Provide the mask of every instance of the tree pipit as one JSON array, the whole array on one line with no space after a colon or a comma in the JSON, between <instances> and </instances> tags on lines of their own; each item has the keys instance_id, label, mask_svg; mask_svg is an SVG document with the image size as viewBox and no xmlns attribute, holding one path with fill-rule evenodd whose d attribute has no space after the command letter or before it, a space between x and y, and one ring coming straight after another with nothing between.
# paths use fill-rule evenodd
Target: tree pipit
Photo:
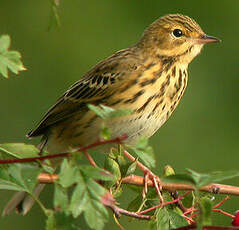
<instances>
[{"instance_id":1,"label":"tree pipit","mask_svg":"<svg viewBox=\"0 0 239 230\"><path fill-rule=\"evenodd\" d=\"M200 52L204 44L210 43L219 42L219 39L206 35L198 24L190 17L178 14L171 14L162 17L155 21L146 29L138 42L129 48L121 50L97 64L77 82L67 90L47 112L36 128L28 134L28 137L42 136L42 150L52 153L66 152L73 148L90 144L98 140L101 128L101 119L92 111L86 106L89 104L97 105L102 104L117 109L130 109L133 113L126 116L112 118L107 124L111 130L112 138L127 134L128 138L126 144L134 145L139 138L143 136L149 138L166 122L179 103L183 95L187 85L188 75L188 65Z\"/></svg>"}]
</instances>

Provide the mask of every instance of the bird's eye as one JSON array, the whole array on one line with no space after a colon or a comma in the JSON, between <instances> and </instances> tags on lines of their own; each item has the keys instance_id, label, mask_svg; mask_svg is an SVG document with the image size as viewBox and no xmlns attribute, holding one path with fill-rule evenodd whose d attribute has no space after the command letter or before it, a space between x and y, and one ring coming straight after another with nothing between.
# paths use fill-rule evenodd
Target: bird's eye
<instances>
[{"instance_id":1,"label":"bird's eye","mask_svg":"<svg viewBox=\"0 0 239 230\"><path fill-rule=\"evenodd\" d=\"M176 37L181 37L183 34L182 30L178 29L174 29L173 31L173 35Z\"/></svg>"}]
</instances>

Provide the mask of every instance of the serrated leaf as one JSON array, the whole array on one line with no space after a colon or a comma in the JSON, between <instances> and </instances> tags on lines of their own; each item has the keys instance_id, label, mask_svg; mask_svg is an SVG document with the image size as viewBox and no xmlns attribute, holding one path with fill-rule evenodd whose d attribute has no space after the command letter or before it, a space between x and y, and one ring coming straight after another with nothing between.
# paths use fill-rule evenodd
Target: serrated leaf
<instances>
[{"instance_id":1,"label":"serrated leaf","mask_svg":"<svg viewBox=\"0 0 239 230\"><path fill-rule=\"evenodd\" d=\"M231 179L239 176L239 171L233 170L235 171L227 171L219 172L221 171L215 172L213 172L206 174L199 173L194 171L195 170L188 169L187 170L190 174L190 175L193 179L194 180L197 187L201 187L207 185L211 183L216 183L227 179Z\"/></svg>"},{"instance_id":2,"label":"serrated leaf","mask_svg":"<svg viewBox=\"0 0 239 230\"><path fill-rule=\"evenodd\" d=\"M6 78L8 78L8 69L10 69L13 73L18 74L20 70L21 71L26 70L21 60L21 54L17 51L10 51L8 50L10 46L10 37L7 35L2 35L0 38L0 73Z\"/></svg>"},{"instance_id":3,"label":"serrated leaf","mask_svg":"<svg viewBox=\"0 0 239 230\"><path fill-rule=\"evenodd\" d=\"M110 128L106 127L104 123L102 123L102 125L100 135L104 140L109 140L111 136L111 132Z\"/></svg>"},{"instance_id":4,"label":"serrated leaf","mask_svg":"<svg viewBox=\"0 0 239 230\"><path fill-rule=\"evenodd\" d=\"M26 190L17 184L12 182L11 182L7 180L0 179L0 190L7 190L20 191L24 191Z\"/></svg>"},{"instance_id":5,"label":"serrated leaf","mask_svg":"<svg viewBox=\"0 0 239 230\"><path fill-rule=\"evenodd\" d=\"M142 203L142 196L141 194L139 195L129 203L127 210L135 212L138 211L138 210L140 207Z\"/></svg>"},{"instance_id":6,"label":"serrated leaf","mask_svg":"<svg viewBox=\"0 0 239 230\"><path fill-rule=\"evenodd\" d=\"M155 167L156 162L154 152L152 147L148 145L148 139L143 137L144 138L140 138L135 147L130 146L128 147L133 150L140 159L144 162L147 167L151 168Z\"/></svg>"},{"instance_id":7,"label":"serrated leaf","mask_svg":"<svg viewBox=\"0 0 239 230\"><path fill-rule=\"evenodd\" d=\"M3 51L7 51L10 46L10 39L9 35L2 35L0 38L0 53L5 52Z\"/></svg>"},{"instance_id":8,"label":"serrated leaf","mask_svg":"<svg viewBox=\"0 0 239 230\"><path fill-rule=\"evenodd\" d=\"M49 211L48 214L46 222L46 230L51 230L55 229L56 221L54 216L54 212L53 211Z\"/></svg>"},{"instance_id":9,"label":"serrated leaf","mask_svg":"<svg viewBox=\"0 0 239 230\"><path fill-rule=\"evenodd\" d=\"M113 109L107 106L101 105L100 105L101 107L106 113L107 118L111 118L116 117L124 116L132 114L132 110L128 109Z\"/></svg>"},{"instance_id":10,"label":"serrated leaf","mask_svg":"<svg viewBox=\"0 0 239 230\"><path fill-rule=\"evenodd\" d=\"M19 191L25 191L29 193L31 195L33 191L37 183L38 183L37 178L41 170L40 168L34 167L30 165L20 164L13 164L15 165L11 165L7 168L0 168L0 189Z\"/></svg>"},{"instance_id":11,"label":"serrated leaf","mask_svg":"<svg viewBox=\"0 0 239 230\"><path fill-rule=\"evenodd\" d=\"M112 179L112 175L101 169L89 166L80 165L76 167L66 160L62 164L59 179L59 184L67 188L73 185L76 185L73 191L69 206L61 210L66 213L72 214L74 218L78 217L83 211L85 219L87 223L91 228L97 229L102 229L108 217L108 214L104 206L101 201L102 197L106 194L107 190L95 181L97 179L103 180L107 180ZM70 175L64 175L68 173ZM73 179L70 178L73 177Z\"/></svg>"},{"instance_id":12,"label":"serrated leaf","mask_svg":"<svg viewBox=\"0 0 239 230\"><path fill-rule=\"evenodd\" d=\"M37 178L41 170L41 169L31 166L33 165L13 164L15 165L10 165L12 166L8 168L9 173L12 178L18 185L22 186L25 190L26 191L31 194L35 187L38 182Z\"/></svg>"},{"instance_id":13,"label":"serrated leaf","mask_svg":"<svg viewBox=\"0 0 239 230\"><path fill-rule=\"evenodd\" d=\"M129 162L123 157L125 156L119 155L117 157L117 162L119 166L121 174L121 177L125 177L129 166L130 166L131 162Z\"/></svg>"},{"instance_id":14,"label":"serrated leaf","mask_svg":"<svg viewBox=\"0 0 239 230\"><path fill-rule=\"evenodd\" d=\"M64 159L61 165L61 167L59 175L59 184L65 188L69 187L75 183L77 182L78 175L77 174L77 168L69 163L67 159Z\"/></svg>"},{"instance_id":15,"label":"serrated leaf","mask_svg":"<svg viewBox=\"0 0 239 230\"><path fill-rule=\"evenodd\" d=\"M172 209L168 207L163 207L157 211L156 218L156 222L157 230L169 230L179 228L188 225L187 221L173 209Z\"/></svg>"},{"instance_id":16,"label":"serrated leaf","mask_svg":"<svg viewBox=\"0 0 239 230\"><path fill-rule=\"evenodd\" d=\"M158 210L156 216L156 229L159 230L170 230L170 219L167 211L166 208L162 208Z\"/></svg>"},{"instance_id":17,"label":"serrated leaf","mask_svg":"<svg viewBox=\"0 0 239 230\"><path fill-rule=\"evenodd\" d=\"M188 224L188 223L185 218L184 218L178 213L174 210L170 210L168 211L170 222L170 229L174 229L179 228L185 226L189 225Z\"/></svg>"},{"instance_id":18,"label":"serrated leaf","mask_svg":"<svg viewBox=\"0 0 239 230\"><path fill-rule=\"evenodd\" d=\"M132 111L128 109L119 109L117 110L107 106L103 105L96 106L89 104L88 103L88 108L94 112L100 117L105 120L111 118L122 116L124 116L128 115L132 113Z\"/></svg>"},{"instance_id":19,"label":"serrated leaf","mask_svg":"<svg viewBox=\"0 0 239 230\"><path fill-rule=\"evenodd\" d=\"M105 227L104 226L108 219L108 214L105 208L100 202L95 200L91 200L87 205L85 209L84 216L86 221L90 228L97 230L101 230Z\"/></svg>"},{"instance_id":20,"label":"serrated leaf","mask_svg":"<svg viewBox=\"0 0 239 230\"><path fill-rule=\"evenodd\" d=\"M113 159L109 156L108 155L105 159L104 168L110 172L113 176L112 180L108 182L104 183L104 185L108 188L109 188L115 184L121 177L121 172L119 166L119 164Z\"/></svg>"},{"instance_id":21,"label":"serrated leaf","mask_svg":"<svg viewBox=\"0 0 239 230\"><path fill-rule=\"evenodd\" d=\"M61 210L67 211L68 203L68 197L67 190L58 184L55 184L54 197L54 206L57 211L63 211Z\"/></svg>"},{"instance_id":22,"label":"serrated leaf","mask_svg":"<svg viewBox=\"0 0 239 230\"><path fill-rule=\"evenodd\" d=\"M97 115L103 119L106 119L105 114L105 113L99 106L95 106L90 104L88 104L88 108L91 110Z\"/></svg>"},{"instance_id":23,"label":"serrated leaf","mask_svg":"<svg viewBox=\"0 0 239 230\"><path fill-rule=\"evenodd\" d=\"M163 181L167 183L185 183L189 184L196 185L197 182L194 179L191 175L184 173L177 173L179 174L172 175L165 177L162 178Z\"/></svg>"},{"instance_id":24,"label":"serrated leaf","mask_svg":"<svg viewBox=\"0 0 239 230\"><path fill-rule=\"evenodd\" d=\"M175 171L174 170L170 165L166 165L164 168L164 172L163 175L167 177L168 176L175 175Z\"/></svg>"},{"instance_id":25,"label":"serrated leaf","mask_svg":"<svg viewBox=\"0 0 239 230\"><path fill-rule=\"evenodd\" d=\"M74 218L78 217L85 209L86 205L87 207L88 199L89 199L88 196L86 189L87 188L83 185L85 184L78 184L75 188L73 192L73 194L71 198L71 201L69 209L71 212Z\"/></svg>"},{"instance_id":26,"label":"serrated leaf","mask_svg":"<svg viewBox=\"0 0 239 230\"><path fill-rule=\"evenodd\" d=\"M96 181L90 178L87 178L86 180L86 184L89 195L92 198L100 201L102 196L107 192L105 188L97 183Z\"/></svg>"},{"instance_id":27,"label":"serrated leaf","mask_svg":"<svg viewBox=\"0 0 239 230\"><path fill-rule=\"evenodd\" d=\"M113 179L113 175L109 172L103 169L94 167L89 165L81 165L80 168L82 171L82 172L84 175L93 179L96 179L106 181L111 181Z\"/></svg>"},{"instance_id":28,"label":"serrated leaf","mask_svg":"<svg viewBox=\"0 0 239 230\"><path fill-rule=\"evenodd\" d=\"M202 226L207 225L211 225L212 223L211 216L212 210L213 204L212 206L212 201L207 197L202 197L200 200L200 207L201 213L200 218L200 222Z\"/></svg>"},{"instance_id":29,"label":"serrated leaf","mask_svg":"<svg viewBox=\"0 0 239 230\"><path fill-rule=\"evenodd\" d=\"M23 143L7 143L3 144L0 144L0 152L2 152L16 158L22 158L33 157L37 157L39 152L39 148L38 150L34 145L31 145Z\"/></svg>"},{"instance_id":30,"label":"serrated leaf","mask_svg":"<svg viewBox=\"0 0 239 230\"><path fill-rule=\"evenodd\" d=\"M128 176L134 173L137 167L137 160L135 161L134 162L130 164L126 172L126 176Z\"/></svg>"},{"instance_id":31,"label":"serrated leaf","mask_svg":"<svg viewBox=\"0 0 239 230\"><path fill-rule=\"evenodd\" d=\"M48 218L46 222L46 230L80 230L80 226L79 225L78 220L75 219L71 216L64 214L66 213L59 212L55 213L55 215L53 211L52 211L48 214Z\"/></svg>"}]
</instances>

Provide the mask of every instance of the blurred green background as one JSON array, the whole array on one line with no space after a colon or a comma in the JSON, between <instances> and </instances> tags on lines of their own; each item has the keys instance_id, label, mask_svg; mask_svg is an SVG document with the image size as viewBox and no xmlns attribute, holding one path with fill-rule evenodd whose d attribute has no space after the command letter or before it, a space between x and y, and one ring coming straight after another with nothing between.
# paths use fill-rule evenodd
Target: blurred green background
<instances>
[{"instance_id":1,"label":"blurred green background","mask_svg":"<svg viewBox=\"0 0 239 230\"><path fill-rule=\"evenodd\" d=\"M165 164L170 164L179 172L183 172L185 168L190 168L200 172L208 172L218 170L238 169L239 156L238 151L238 142L239 134L238 119L239 115L238 100L239 71L238 70L239 2L234 0L220 1L198 1L184 0L180 1L132 0L111 1L113 0L95 1L78 0L70 1L61 1L60 9L61 27L47 32L49 22L50 0L0 0L0 34L9 34L12 39L11 49L19 50L23 57L24 64L28 70L17 76L10 74L9 81L0 76L0 96L1 100L0 121L0 143L11 142L30 142L24 136L36 124L45 112L68 87L76 81L91 67L101 60L116 51L134 44L139 38L144 29L157 18L168 13L181 13L193 17L201 26L206 33L219 37L224 42L206 46L201 55L194 60L189 69L190 75L189 84L184 97L180 105L166 124L150 139L157 155L157 168L154 172L161 173ZM35 206L31 213L24 218L14 214L8 217L0 219L0 229L29 229L40 230L44 228L44 218L39 208ZM143 222L122 217L121 222L126 229L137 228L138 230L147 229ZM239 206L239 197L233 197L223 206L225 211L234 212ZM214 219L216 224L230 225L230 218L217 214ZM12 193L8 192L0 192L0 210ZM44 192L43 199L48 200L52 192L51 187ZM119 229L111 221L104 229ZM238 186L239 179L224 182ZM121 205L127 208L126 199L122 199ZM38 143L38 140L33 140L32 143Z\"/></svg>"}]
</instances>

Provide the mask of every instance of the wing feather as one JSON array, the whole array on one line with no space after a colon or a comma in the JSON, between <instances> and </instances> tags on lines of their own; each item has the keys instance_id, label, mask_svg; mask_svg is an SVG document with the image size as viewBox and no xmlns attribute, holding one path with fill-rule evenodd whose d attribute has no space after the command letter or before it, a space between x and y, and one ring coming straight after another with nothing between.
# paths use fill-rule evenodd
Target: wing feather
<instances>
[{"instance_id":1,"label":"wing feather","mask_svg":"<svg viewBox=\"0 0 239 230\"><path fill-rule=\"evenodd\" d=\"M73 116L81 110L87 109L87 103L92 103L97 102L97 103L107 97L111 92L115 90L118 80L125 73L133 70L132 66L125 62L125 56L134 56L131 49L124 49L126 50L119 51L107 59L99 63L94 67L80 80L70 87L47 112L34 130L33 130L26 136L31 137L38 136L43 134L52 126ZM132 60L136 60L136 59L132 57Z\"/></svg>"}]
</instances>

